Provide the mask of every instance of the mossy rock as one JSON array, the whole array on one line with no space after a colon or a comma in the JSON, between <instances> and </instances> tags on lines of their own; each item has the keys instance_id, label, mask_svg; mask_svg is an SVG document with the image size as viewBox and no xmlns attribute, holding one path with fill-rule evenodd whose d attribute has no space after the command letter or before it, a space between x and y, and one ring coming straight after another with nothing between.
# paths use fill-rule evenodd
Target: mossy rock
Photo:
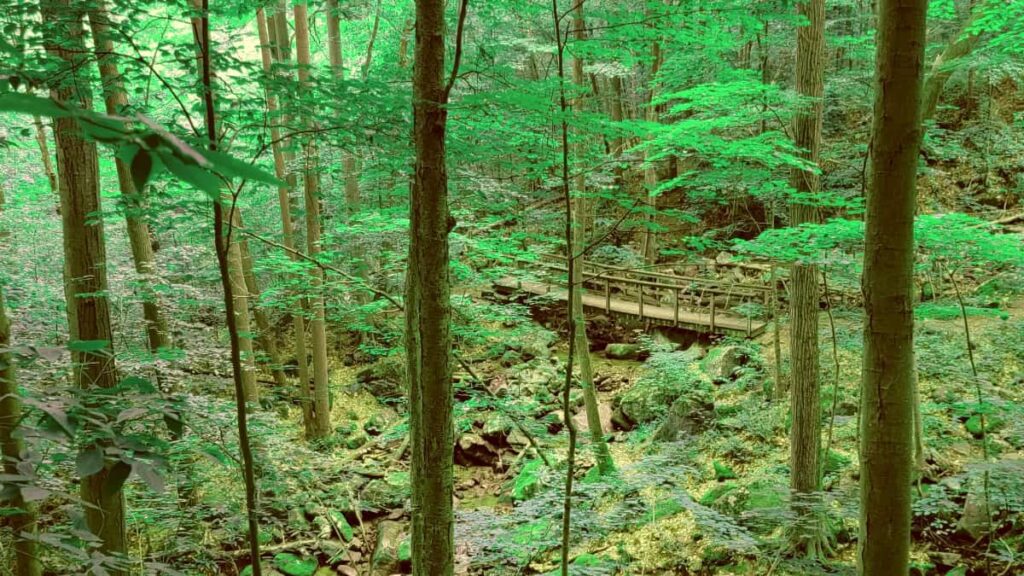
<instances>
[{"instance_id":1,"label":"mossy rock","mask_svg":"<svg viewBox=\"0 0 1024 576\"><path fill-rule=\"evenodd\" d=\"M679 399L685 395L700 403L711 404L713 399L711 382L694 364L685 360L683 353L658 353L653 355L644 374L628 389L617 398L617 406L623 417L629 422L636 424L646 424L666 415L670 407Z\"/></svg>"},{"instance_id":2,"label":"mossy rock","mask_svg":"<svg viewBox=\"0 0 1024 576\"><path fill-rule=\"evenodd\" d=\"M783 505L785 501L784 497L783 490L766 481L758 481L747 487L747 496L744 508L748 510L777 508Z\"/></svg>"},{"instance_id":3,"label":"mossy rock","mask_svg":"<svg viewBox=\"0 0 1024 576\"><path fill-rule=\"evenodd\" d=\"M297 555L289 553L279 553L274 556L274 563L277 569L288 576L313 576L319 566L318 562L315 558L309 557L301 557Z\"/></svg>"},{"instance_id":4,"label":"mossy rock","mask_svg":"<svg viewBox=\"0 0 1024 576\"><path fill-rule=\"evenodd\" d=\"M1005 424L1005 420L999 416L993 415L986 415L985 420L984 433L991 434L1001 429ZM978 438L983 435L981 415L973 415L965 423L965 427L969 433Z\"/></svg>"},{"instance_id":5,"label":"mossy rock","mask_svg":"<svg viewBox=\"0 0 1024 576\"><path fill-rule=\"evenodd\" d=\"M513 481L512 496L514 500L527 500L537 494L542 484L541 473L543 469L543 463L539 460L529 460Z\"/></svg>"},{"instance_id":6,"label":"mossy rock","mask_svg":"<svg viewBox=\"0 0 1024 576\"><path fill-rule=\"evenodd\" d=\"M611 343L606 346L604 353L606 358L613 360L639 360L643 349L639 344L617 343Z\"/></svg>"},{"instance_id":7,"label":"mossy rock","mask_svg":"<svg viewBox=\"0 0 1024 576\"><path fill-rule=\"evenodd\" d=\"M851 458L834 450L829 450L826 460L824 470L825 474L835 474L841 472L849 467L852 462Z\"/></svg>"}]
</instances>

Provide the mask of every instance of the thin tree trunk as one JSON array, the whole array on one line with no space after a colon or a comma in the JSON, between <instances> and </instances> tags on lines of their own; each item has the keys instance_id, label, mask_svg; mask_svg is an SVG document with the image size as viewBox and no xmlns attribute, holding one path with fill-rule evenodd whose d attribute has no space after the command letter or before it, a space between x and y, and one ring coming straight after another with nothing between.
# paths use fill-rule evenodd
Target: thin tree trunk
<instances>
[{"instance_id":1,"label":"thin tree trunk","mask_svg":"<svg viewBox=\"0 0 1024 576\"><path fill-rule=\"evenodd\" d=\"M143 214L142 197L144 191L136 189L129 165L119 158L115 158L119 188L124 204L126 224L135 270L139 277L148 348L153 353L170 346L166 321L160 307L158 295L153 286L153 279L156 273L156 264L150 236L149 226ZM92 31L100 77L103 88L106 113L113 115L121 114L128 105L128 100L114 54L114 45L110 29L109 15L105 0L98 0L89 10L88 16Z\"/></svg>"},{"instance_id":2,"label":"thin tree trunk","mask_svg":"<svg viewBox=\"0 0 1024 576\"><path fill-rule=\"evenodd\" d=\"M2 461L2 469L5 474L20 475L18 464L25 457L23 444L16 431L23 415L16 378L15 358L10 351L12 346L9 320L6 311L3 290L0 286L0 457ZM14 489L6 500L0 498L0 506L19 511L6 518L14 539L13 551L14 557L13 576L42 576L42 567L37 555L36 537L38 532L36 507L22 498L20 490ZM0 240L5 235L0 230Z\"/></svg>"},{"instance_id":3,"label":"thin tree trunk","mask_svg":"<svg viewBox=\"0 0 1024 576\"><path fill-rule=\"evenodd\" d=\"M641 248L641 255L645 263L652 264L656 262L658 249L656 245L657 241L653 228L656 221L657 198L652 195L658 184L657 164L650 162L644 168L644 192L647 196L644 201L648 208L648 212L645 218L648 224L644 227ZM659 122L659 109L654 104L655 88L657 77L659 73L663 58L660 43L656 41L652 45L651 86L645 114L648 122Z\"/></svg>"},{"instance_id":4,"label":"thin tree trunk","mask_svg":"<svg viewBox=\"0 0 1024 576\"><path fill-rule=\"evenodd\" d=\"M226 218L223 202L216 200L213 204L215 248L224 296L226 321L230 341L232 370L235 392L238 439L241 456L243 479L245 487L246 513L252 576L262 576L262 568L260 554L259 531L254 460L249 439L246 382L246 371L243 365L243 347L240 333L242 329L238 322L240 315L235 313L236 300L233 293L239 282L231 276L241 270L231 271L231 246L238 244L231 239L237 223L230 212ZM212 60L209 26L209 0L190 0L190 6L200 14L192 19L194 37L200 56L199 60L206 133L209 149L213 151L217 149L216 111L214 102Z\"/></svg>"},{"instance_id":5,"label":"thin tree trunk","mask_svg":"<svg viewBox=\"0 0 1024 576\"><path fill-rule=\"evenodd\" d=\"M451 576L454 571L453 458L454 437L450 323L449 234L454 222L449 215L445 141L447 122L447 92L442 79L445 72L445 0L416 0L416 41L413 88L415 166L411 187L409 237L410 241L406 283L405 347L410 417L412 493L412 555L413 573L420 576Z\"/></svg>"},{"instance_id":6,"label":"thin tree trunk","mask_svg":"<svg viewBox=\"0 0 1024 576\"><path fill-rule=\"evenodd\" d=\"M61 214L61 203L57 175L53 167L45 126L41 117L35 115L33 120L37 145L39 149L43 167L47 177L54 204L54 211L59 217ZM66 314L68 319L69 329L76 324L74 307L70 304L74 301L67 260L65 259L62 271L63 290L66 304Z\"/></svg>"},{"instance_id":7,"label":"thin tree trunk","mask_svg":"<svg viewBox=\"0 0 1024 576\"><path fill-rule=\"evenodd\" d=\"M582 300L585 260L583 253L587 245L587 231L590 224L590 203L587 198L585 174L581 171L575 178L574 187L576 191L571 217L573 226L573 242L575 253L567 254L577 286L572 294L571 309L571 320L576 326L573 343L580 369L580 377L589 434L594 449L599 471L602 475L614 472L614 465L605 440L600 415L600 410L593 380L589 343L586 331L586 318ZM576 4L574 16L574 36L577 43L586 40L584 25L582 2ZM573 81L579 87L584 86L583 62L581 57L573 57ZM580 111L584 102L581 95L574 103L575 110ZM577 155L582 156L584 146L581 142L578 146Z\"/></svg>"},{"instance_id":8,"label":"thin tree trunk","mask_svg":"<svg viewBox=\"0 0 1024 576\"><path fill-rule=\"evenodd\" d=\"M303 408L304 422L308 424L312 421L311 406L307 393L310 381L304 319L302 314L292 313L295 353L300 385L300 399ZM268 114L272 119L270 131L276 176L283 182L288 182L287 163L281 140L281 133L275 116L278 110L277 97L268 88L266 97ZM290 186L281 186L278 190L278 199L282 229L282 242L293 262L299 262L295 242L291 213ZM269 80L273 65L273 56L271 47L276 46L280 54L280 40L275 38L276 42L271 40L269 24L264 10L260 9L257 13L257 22L260 41L262 48L261 53L263 69Z\"/></svg>"},{"instance_id":9,"label":"thin tree trunk","mask_svg":"<svg viewBox=\"0 0 1024 576\"><path fill-rule=\"evenodd\" d=\"M74 118L56 118L54 122L64 247L71 299L68 303L70 340L101 343L102 348L95 352L72 351L75 384L81 388L113 388L117 383L107 286L103 220L93 220L93 215L101 213L98 157L95 143L81 138ZM82 19L85 15L83 7L67 0L41 0L40 4L48 52L65 64L74 81L64 81L51 87L53 99L90 109L92 98L88 83L75 78L87 60ZM100 539L102 552L113 555L123 555L126 551L125 508L122 490L110 491L107 487L110 470L109 465L97 473L81 479L81 496L85 506L86 523L90 531ZM125 574L124 570L114 569L111 574Z\"/></svg>"},{"instance_id":10,"label":"thin tree trunk","mask_svg":"<svg viewBox=\"0 0 1024 576\"><path fill-rule=\"evenodd\" d=\"M248 242L244 240L239 240L243 269L243 273L246 287L252 307L252 315L257 327L260 346L269 358L270 369L276 385L282 390L287 389L288 384L279 350L276 343L273 329L265 311L256 304L260 294L259 284L254 271L254 263Z\"/></svg>"},{"instance_id":11,"label":"thin tree trunk","mask_svg":"<svg viewBox=\"0 0 1024 576\"><path fill-rule=\"evenodd\" d=\"M312 408L312 419L308 431L311 439L321 439L331 432L329 407L328 362L326 346L325 305L322 292L324 280L323 270L318 267L310 267L310 288L313 293L309 299L312 311L310 325L313 365ZM307 255L316 260L321 250L321 237L319 183L317 172L317 153L314 140L310 138L305 144L305 162L304 177L307 241ZM296 50L300 84L307 87L310 82L310 59L308 11L304 1L294 4L294 15L296 31Z\"/></svg>"},{"instance_id":12,"label":"thin tree trunk","mask_svg":"<svg viewBox=\"0 0 1024 576\"><path fill-rule=\"evenodd\" d=\"M911 520L911 484L913 472L914 431L913 273L914 253L913 223L915 207L917 160L922 133L920 120L927 0L880 0L875 83L874 140L866 215L866 240L863 285L865 311L860 458L860 530L858 564L860 573L866 576L905 576L908 570Z\"/></svg>"},{"instance_id":13,"label":"thin tree trunk","mask_svg":"<svg viewBox=\"0 0 1024 576\"><path fill-rule=\"evenodd\" d=\"M52 193L56 204L56 209L59 215L59 196L57 175L54 169L48 144L48 140L45 126L41 117L36 114L33 119L36 140L51 193Z\"/></svg>"}]
</instances>

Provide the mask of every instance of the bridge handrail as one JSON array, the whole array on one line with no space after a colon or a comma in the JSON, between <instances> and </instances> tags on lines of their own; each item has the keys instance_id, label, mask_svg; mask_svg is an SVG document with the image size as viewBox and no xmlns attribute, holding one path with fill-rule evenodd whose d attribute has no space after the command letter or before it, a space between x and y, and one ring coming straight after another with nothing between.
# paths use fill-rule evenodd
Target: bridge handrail
<instances>
[{"instance_id":1,"label":"bridge handrail","mask_svg":"<svg viewBox=\"0 0 1024 576\"><path fill-rule=\"evenodd\" d=\"M716 294L762 299L769 298L772 291L770 287L746 283L729 283L729 289L718 288L725 283L711 279L667 274L643 272L616 266L595 263L584 261L584 272L588 267L630 274L642 275L671 281L669 282L659 282L621 276L616 276L605 273L593 273L583 280L606 279L610 281L634 285L672 290L676 289L685 290L691 289L694 284L701 285L704 291ZM523 262L545 268L568 272L567 265L552 264L541 261L524 261ZM565 261L564 256L557 256L557 260Z\"/></svg>"}]
</instances>

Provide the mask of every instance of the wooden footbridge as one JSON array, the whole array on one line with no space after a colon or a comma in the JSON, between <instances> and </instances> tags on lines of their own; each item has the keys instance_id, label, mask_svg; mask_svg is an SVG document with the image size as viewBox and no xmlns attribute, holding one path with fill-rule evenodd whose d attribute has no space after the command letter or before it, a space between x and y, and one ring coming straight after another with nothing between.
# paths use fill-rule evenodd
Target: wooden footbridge
<instances>
[{"instance_id":1,"label":"wooden footbridge","mask_svg":"<svg viewBox=\"0 0 1024 576\"><path fill-rule=\"evenodd\" d=\"M767 322L761 318L769 309L773 291L769 285L748 280L734 281L709 272L706 264L698 264L686 267L697 270L697 275L685 276L645 269L621 267L586 261L583 265L582 297L585 308L602 312L610 316L626 316L652 325L669 326L704 333L752 338L764 333ZM496 282L496 290L507 294L517 292L567 301L566 279L568 271L565 256L545 255L536 260L519 262L524 274L502 278Z\"/></svg>"}]
</instances>

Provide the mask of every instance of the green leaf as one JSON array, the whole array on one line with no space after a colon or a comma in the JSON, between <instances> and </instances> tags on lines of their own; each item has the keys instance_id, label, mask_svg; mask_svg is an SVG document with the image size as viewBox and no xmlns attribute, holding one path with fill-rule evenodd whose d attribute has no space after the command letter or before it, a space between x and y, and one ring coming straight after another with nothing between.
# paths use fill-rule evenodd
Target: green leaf
<instances>
[{"instance_id":1,"label":"green leaf","mask_svg":"<svg viewBox=\"0 0 1024 576\"><path fill-rule=\"evenodd\" d=\"M27 94L9 92L0 95L0 111L28 114L55 118L72 116L73 112L51 99L39 97Z\"/></svg>"},{"instance_id":2,"label":"green leaf","mask_svg":"<svg viewBox=\"0 0 1024 576\"><path fill-rule=\"evenodd\" d=\"M215 175L195 164L185 162L174 155L160 150L158 154L160 160L172 174L182 181L189 184L208 195L213 201L219 201L222 191L222 182Z\"/></svg>"},{"instance_id":3,"label":"green leaf","mask_svg":"<svg viewBox=\"0 0 1024 576\"><path fill-rule=\"evenodd\" d=\"M92 354L109 351L110 341L106 340L77 340L69 342L68 347L72 352L78 352Z\"/></svg>"},{"instance_id":4,"label":"green leaf","mask_svg":"<svg viewBox=\"0 0 1024 576\"><path fill-rule=\"evenodd\" d=\"M164 480L152 465L141 461L134 461L131 468L153 491L159 493L163 492L165 488L165 484Z\"/></svg>"},{"instance_id":5,"label":"green leaf","mask_svg":"<svg viewBox=\"0 0 1024 576\"><path fill-rule=\"evenodd\" d=\"M300 557L294 554L288 553L280 553L274 556L274 563L280 571L289 576L312 576L318 567L318 562L315 558L305 557Z\"/></svg>"},{"instance_id":6,"label":"green leaf","mask_svg":"<svg viewBox=\"0 0 1024 576\"><path fill-rule=\"evenodd\" d=\"M256 181L275 186L282 186L286 184L253 164L240 160L229 154L213 151L202 151L201 153L212 165L214 170L224 176L229 178L236 177Z\"/></svg>"},{"instance_id":7,"label":"green leaf","mask_svg":"<svg viewBox=\"0 0 1024 576\"><path fill-rule=\"evenodd\" d=\"M139 149L131 160L130 170L134 186L136 191L142 191L147 183L152 172L153 165L153 161L149 152L145 150Z\"/></svg>"},{"instance_id":8,"label":"green leaf","mask_svg":"<svg viewBox=\"0 0 1024 576\"><path fill-rule=\"evenodd\" d=\"M108 498L114 496L122 489L123 485L130 475L133 467L123 461L117 461L111 468L107 476L106 481L103 486L103 495Z\"/></svg>"},{"instance_id":9,"label":"green leaf","mask_svg":"<svg viewBox=\"0 0 1024 576\"><path fill-rule=\"evenodd\" d=\"M105 461L104 450L100 447L94 445L79 452L76 458L76 469L79 477L84 478L91 476L99 472L103 469Z\"/></svg>"}]
</instances>

